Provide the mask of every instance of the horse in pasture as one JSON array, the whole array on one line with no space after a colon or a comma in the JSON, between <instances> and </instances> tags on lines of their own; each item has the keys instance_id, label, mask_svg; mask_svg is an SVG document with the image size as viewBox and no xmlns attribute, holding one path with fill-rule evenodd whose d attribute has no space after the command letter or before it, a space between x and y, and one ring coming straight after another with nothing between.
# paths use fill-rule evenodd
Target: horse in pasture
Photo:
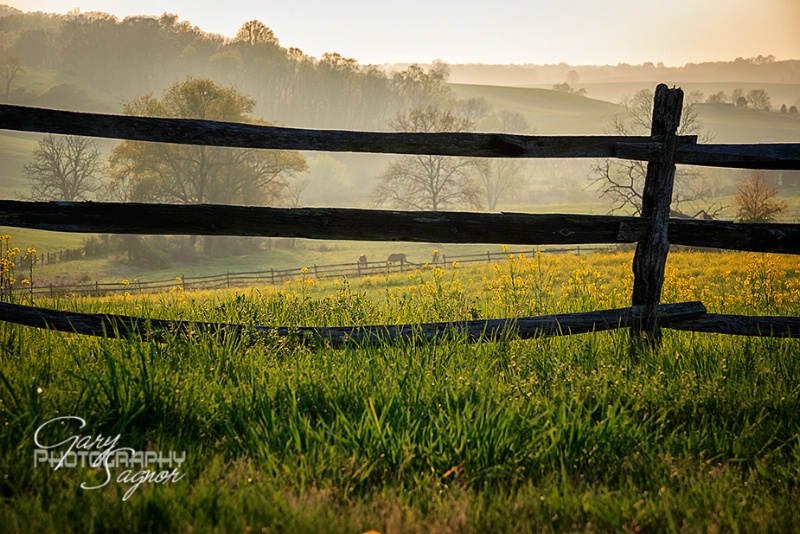
<instances>
[{"instance_id":1,"label":"horse in pasture","mask_svg":"<svg viewBox=\"0 0 800 534\"><path fill-rule=\"evenodd\" d=\"M358 261L358 265L359 269L363 268L367 268L368 264L367 256L363 254L359 257Z\"/></svg>"},{"instance_id":2,"label":"horse in pasture","mask_svg":"<svg viewBox=\"0 0 800 534\"><path fill-rule=\"evenodd\" d=\"M398 263L403 264L408 262L404 253L394 253L389 255L387 259L387 263L391 263L393 264Z\"/></svg>"}]
</instances>

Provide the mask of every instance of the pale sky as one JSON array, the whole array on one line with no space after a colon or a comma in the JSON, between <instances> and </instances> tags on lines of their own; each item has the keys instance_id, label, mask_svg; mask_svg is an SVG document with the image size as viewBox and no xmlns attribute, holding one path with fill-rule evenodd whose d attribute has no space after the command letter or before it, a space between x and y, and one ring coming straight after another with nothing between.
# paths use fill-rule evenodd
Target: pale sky
<instances>
[{"instance_id":1,"label":"pale sky","mask_svg":"<svg viewBox=\"0 0 800 534\"><path fill-rule=\"evenodd\" d=\"M242 24L255 18L272 29L283 47L296 47L317 58L326 52L336 52L365 64L429 62L437 58L449 63L524 64L548 64L564 62L574 65L662 62L668 66L679 66L690 62L729 61L735 58L774 55L778 59L800 59L800 0L465 0L232 0L225 2L205 0L0 0L23 11L43 11L63 14L76 7L83 11L102 11L122 17L133 15L160 15L167 11L207 32L233 36Z\"/></svg>"}]
</instances>

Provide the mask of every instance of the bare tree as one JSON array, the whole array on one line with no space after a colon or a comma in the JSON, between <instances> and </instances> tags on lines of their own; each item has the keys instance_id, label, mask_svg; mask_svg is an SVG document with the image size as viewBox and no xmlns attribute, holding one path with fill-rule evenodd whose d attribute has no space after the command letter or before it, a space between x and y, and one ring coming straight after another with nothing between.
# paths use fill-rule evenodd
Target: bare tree
<instances>
[{"instance_id":1,"label":"bare tree","mask_svg":"<svg viewBox=\"0 0 800 534\"><path fill-rule=\"evenodd\" d=\"M481 160L476 166L488 210L495 210L498 201L505 194L517 188L522 184L524 172L527 162L517 158L495 158ZM502 111L497 116L502 131L506 133L529 134L533 130L527 119L519 113L507 111Z\"/></svg>"},{"instance_id":2,"label":"bare tree","mask_svg":"<svg viewBox=\"0 0 800 534\"><path fill-rule=\"evenodd\" d=\"M766 172L761 170L755 170L738 186L735 202L737 209L737 220L742 222L761 223L774 221L775 216L786 210L787 206L786 201L774 199L778 193L777 189L770 187Z\"/></svg>"},{"instance_id":3,"label":"bare tree","mask_svg":"<svg viewBox=\"0 0 800 534\"><path fill-rule=\"evenodd\" d=\"M5 101L9 102L12 83L16 76L24 71L21 65L19 57L13 56L0 60L0 73L2 73L3 79L5 82Z\"/></svg>"},{"instance_id":4,"label":"bare tree","mask_svg":"<svg viewBox=\"0 0 800 534\"><path fill-rule=\"evenodd\" d=\"M474 159L431 155L402 156L390 163L388 167L378 178L379 182L372 195L377 206L386 203L406 209L426 210L438 210L450 205L468 205L477 207L480 203L480 190L472 175L479 161ZM398 114L391 124L394 130L400 132L421 132L470 131L473 125L471 121L435 107L415 108L407 113Z\"/></svg>"},{"instance_id":5,"label":"bare tree","mask_svg":"<svg viewBox=\"0 0 800 534\"><path fill-rule=\"evenodd\" d=\"M473 124L477 124L491 113L491 106L486 98L482 97L478 98L470 98L466 100L458 101L459 114L471 121Z\"/></svg>"},{"instance_id":6,"label":"bare tree","mask_svg":"<svg viewBox=\"0 0 800 534\"><path fill-rule=\"evenodd\" d=\"M601 197L610 198L612 205L611 212L629 212L636 216L641 214L642 197L648 162L635 160L605 159L594 162L589 175L590 186L597 187ZM609 134L629 136L650 135L653 107L653 92L644 88L631 96L626 96L622 102L627 114L615 117L607 130ZM709 194L700 171L694 167L680 166L676 171L672 204L675 209L681 209L682 204L688 205L688 209L698 210L697 204L707 201ZM698 135L700 142L709 142L713 135L703 130L695 104L702 98L702 94L695 94L685 102L677 135ZM703 206L704 210L709 211L709 206Z\"/></svg>"},{"instance_id":7,"label":"bare tree","mask_svg":"<svg viewBox=\"0 0 800 534\"><path fill-rule=\"evenodd\" d=\"M105 168L97 144L90 138L74 136L60 136L46 135L39 143L33 154L33 160L24 166L24 171L30 183L31 198L37 200L64 200L69 201L86 200L89 194L97 192L101 186L101 178Z\"/></svg>"},{"instance_id":8,"label":"bare tree","mask_svg":"<svg viewBox=\"0 0 800 534\"><path fill-rule=\"evenodd\" d=\"M294 208L301 207L302 203L300 199L303 193L307 188L310 183L308 179L304 179L300 180L296 180L287 187L286 196L286 202L289 207Z\"/></svg>"},{"instance_id":9,"label":"bare tree","mask_svg":"<svg viewBox=\"0 0 800 534\"><path fill-rule=\"evenodd\" d=\"M763 89L752 89L746 96L747 103L755 109L769 111L771 108L771 100L769 94Z\"/></svg>"}]
</instances>

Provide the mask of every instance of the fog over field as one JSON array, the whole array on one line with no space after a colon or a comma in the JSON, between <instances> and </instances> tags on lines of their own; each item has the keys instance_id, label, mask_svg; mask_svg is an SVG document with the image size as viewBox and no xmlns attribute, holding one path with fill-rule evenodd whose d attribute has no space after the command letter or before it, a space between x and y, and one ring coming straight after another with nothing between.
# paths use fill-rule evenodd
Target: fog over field
<instances>
[{"instance_id":1,"label":"fog over field","mask_svg":"<svg viewBox=\"0 0 800 534\"><path fill-rule=\"evenodd\" d=\"M333 51L314 56L289 45L268 20L241 22L226 35L204 31L204 25L175 14L125 16L76 9L66 14L35 12L0 6L0 58L5 76L5 100L12 104L95 112L207 118L238 122L262 121L291 127L377 131L460 130L542 135L593 135L613 133L617 119L630 120L637 101L646 102L658 82L682 87L695 118L693 133L718 143L794 142L800 137L800 61L769 54L679 65L650 61L596 65L566 62L513 64L451 63L443 61L366 63ZM0 193L3 197L45 200L127 200L188 203L200 202L284 206L370 207L507 211L605 213L617 208L592 181L597 162L588 159L519 161L508 167L496 162L471 162L463 167L463 180L445 202L394 194L405 178L395 175L402 158L386 155L310 152L276 154L269 180L252 166L231 167L225 176L207 175L208 186L191 191L175 185L197 181L197 170L188 169L171 184L152 179L169 160L140 159L135 144L93 139L84 153L96 152L96 168L82 189L73 193L44 182L33 164L45 138L37 134L2 132L0 136ZM734 218L732 198L744 172L706 169L690 185L703 199L685 207L689 212L712 208L720 218ZM798 180L793 173L779 173L769 178L790 204L781 217L789 222L799 217ZM82 236L33 233L40 250L81 248ZM204 91L232 104L227 111L189 109L193 98ZM275 245L231 245L213 253L223 257ZM303 261L280 253L270 262L285 263ZM349 260L350 251L328 257L328 262ZM175 258L196 258L195 252L176 252Z\"/></svg>"}]
</instances>

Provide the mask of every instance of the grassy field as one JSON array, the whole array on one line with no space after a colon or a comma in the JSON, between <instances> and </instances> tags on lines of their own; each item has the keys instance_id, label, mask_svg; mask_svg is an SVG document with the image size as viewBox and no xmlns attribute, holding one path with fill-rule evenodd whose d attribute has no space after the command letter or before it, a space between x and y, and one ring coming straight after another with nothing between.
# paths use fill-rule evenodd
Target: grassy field
<instances>
[{"instance_id":1,"label":"grassy field","mask_svg":"<svg viewBox=\"0 0 800 534\"><path fill-rule=\"evenodd\" d=\"M662 350L631 359L626 331L523 341L510 336L498 342L474 344L460 338L432 343L392 342L334 350L324 344L267 336L237 340L211 337L148 343L50 333L4 323L0 325L0 412L4 423L0 441L0 523L13 532L217 531L222 532L575 532L716 532L791 531L800 520L800 346L797 341L732 337L667 331ZM477 268L450 265L447 269L321 283L304 275L281 287L217 293L172 291L149 297L124 296L36 303L66 309L276 325L395 323L508 316L599 309L628 304L631 253L606 254L516 257ZM669 256L664 301L702 300L710 311L796 315L800 305L800 268L795 257L733 253L677 252ZM33 465L36 443L61 455L80 431L85 448L179 453L181 464L99 468ZM169 471L169 477L138 483L137 471ZM77 420L47 423L60 415L81 417L87 425L81 431ZM99 438L119 437L115 446Z\"/></svg>"}]
</instances>

